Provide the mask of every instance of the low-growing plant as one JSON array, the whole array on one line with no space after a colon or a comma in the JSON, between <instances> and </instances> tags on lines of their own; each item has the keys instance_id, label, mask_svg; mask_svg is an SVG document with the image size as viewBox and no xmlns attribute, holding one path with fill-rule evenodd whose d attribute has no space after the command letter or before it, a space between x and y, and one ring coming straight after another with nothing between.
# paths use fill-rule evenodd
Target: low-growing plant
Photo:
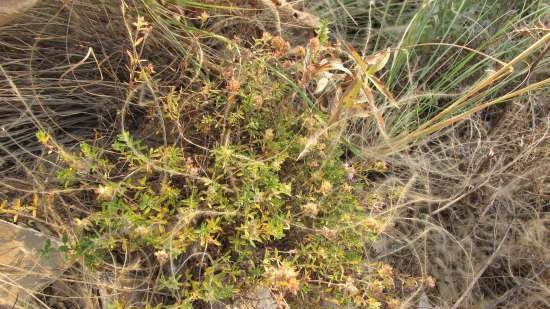
<instances>
[{"instance_id":1,"label":"low-growing plant","mask_svg":"<svg viewBox=\"0 0 550 309\"><path fill-rule=\"evenodd\" d=\"M99 270L110 264L119 263L124 256L138 256L146 262L156 281L152 288L150 304L171 304L180 309L194 305L227 301L259 285L272 290L281 305L293 303L319 304L328 302L375 308L399 298L395 281L402 279L389 265L369 260L366 247L384 228L383 217L370 216L372 201L361 197L366 188L359 174L368 172L372 167L356 170L344 161L346 148L338 140L338 132L329 131L318 137L314 145L309 145L307 155L300 158L310 136L324 125L325 121L316 106L309 105L302 97L293 95L293 85L289 76L305 74L300 68L306 60L303 56L290 55L281 38L265 36L244 52L249 54L249 59L241 64L224 67L226 80L213 86L210 82L198 80L193 87L201 92L189 92L184 89L170 88L144 118L154 121L159 112L167 132L155 128L147 134L149 143L124 128L109 147L99 147L96 142L81 142L79 150L66 150L46 132L39 131L36 136L48 151L58 154L61 166L56 173L59 186L86 195L93 193L86 216L74 217L72 224L77 228L70 237L69 259L82 262L88 267ZM136 84L160 90L150 71L143 71L133 79ZM186 141L198 133L202 146ZM313 62L322 60L320 52Z\"/></svg>"}]
</instances>

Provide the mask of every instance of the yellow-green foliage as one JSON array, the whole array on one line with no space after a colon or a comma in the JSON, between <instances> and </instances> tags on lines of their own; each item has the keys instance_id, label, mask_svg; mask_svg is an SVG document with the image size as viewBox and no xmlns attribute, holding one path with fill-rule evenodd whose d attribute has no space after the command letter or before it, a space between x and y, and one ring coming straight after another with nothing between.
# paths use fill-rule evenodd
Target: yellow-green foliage
<instances>
[{"instance_id":1,"label":"yellow-green foliage","mask_svg":"<svg viewBox=\"0 0 550 309\"><path fill-rule=\"evenodd\" d=\"M316 130L315 110L300 97L292 96L288 76L297 65L281 67L280 55L275 52L267 38L250 50L250 61L234 67L227 81L216 86L206 81L196 86L200 94L169 90L162 101L168 137L163 145L149 145L124 129L110 147L101 148L90 143L81 143L79 151L68 152L53 144L47 132L36 134L46 148L59 153L65 165L56 174L62 187L93 191L95 199L90 215L75 219L76 235L68 246L69 258L82 261L91 268L100 268L115 255L150 253L160 269L169 264L172 272L160 271L156 289L169 296L170 302L182 308L195 303L228 300L241 292L261 284L290 301L314 303L322 299L377 308L391 293L394 286L391 267L367 261L364 245L374 239L383 224L367 216L369 205L363 205L358 196L363 184L353 181L342 158L344 148L328 134L321 138L304 159L296 160L303 148L306 137ZM204 136L202 143L210 143L212 149L205 151L178 141L181 125L192 135Z\"/></svg>"}]
</instances>

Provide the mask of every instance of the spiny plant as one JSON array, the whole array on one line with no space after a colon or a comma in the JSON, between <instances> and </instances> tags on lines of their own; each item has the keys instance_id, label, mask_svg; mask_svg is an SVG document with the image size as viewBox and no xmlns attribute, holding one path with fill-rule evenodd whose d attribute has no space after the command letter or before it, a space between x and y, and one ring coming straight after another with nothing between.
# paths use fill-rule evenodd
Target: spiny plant
<instances>
[{"instance_id":1,"label":"spiny plant","mask_svg":"<svg viewBox=\"0 0 550 309\"><path fill-rule=\"evenodd\" d=\"M68 167L57 174L60 184L72 188L89 187L97 183L97 198L104 201L90 216L78 219L82 230L70 248L74 256L83 258L88 265L98 267L113 254L135 254L142 250L151 250L158 261L159 283L156 292L169 291L175 304L182 306L200 301L213 302L230 299L237 291L249 289L259 282L281 294L298 294L302 297L320 297L314 290L323 289L323 298L337 298L340 302L371 303L386 300L373 294L373 281L387 289L393 288L393 275L390 271L381 277L377 273L380 266L367 262L364 255L364 244L375 236L383 223L367 216L353 191L358 190L349 181L341 159L341 147L328 144L311 154L307 162L295 162L301 148L299 141L303 128L310 110L294 105L300 101L283 102L282 98L288 87L281 79L269 76L267 65L275 58L258 48L253 59L242 70L238 80L230 79L226 89L211 90L207 94L212 110L208 116L196 117L190 130L208 132L222 139L215 142L217 146L206 154L198 156L174 145L148 147L124 130L109 149L101 150L83 142L80 152L63 159ZM188 105L183 96L176 99L169 95L166 104ZM167 107L174 111L173 121L181 121L178 111L182 106ZM267 87L272 94L259 99L259 91ZM43 133L39 133L46 147L51 147ZM234 106L221 105L231 100Z\"/></svg>"}]
</instances>

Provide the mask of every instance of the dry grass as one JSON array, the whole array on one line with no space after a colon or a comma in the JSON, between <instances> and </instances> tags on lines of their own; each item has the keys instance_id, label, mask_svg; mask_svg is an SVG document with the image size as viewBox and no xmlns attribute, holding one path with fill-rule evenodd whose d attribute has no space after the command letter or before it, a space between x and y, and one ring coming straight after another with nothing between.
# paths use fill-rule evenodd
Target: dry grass
<instances>
[{"instance_id":1,"label":"dry grass","mask_svg":"<svg viewBox=\"0 0 550 309\"><path fill-rule=\"evenodd\" d=\"M365 185L360 191L370 216L386 220L378 241L367 245L369 259L393 265L403 286L410 279L412 288L401 287L402 308L418 308L419 299L444 308L550 308L549 272L550 242L548 238L550 187L548 176L550 161L547 56L550 35L543 22L522 17L506 26L515 31L506 42L506 33L495 35L495 52L467 47L481 40L477 35L466 41L423 43L414 31L424 32L427 4L361 5L361 1L344 1L338 4L328 0L309 4L327 17L339 21L333 32L344 37L360 25L366 39L351 38L353 45L333 52L350 73L332 83L323 94L315 94L313 85L291 81L284 100L314 105L316 126L298 159L304 157L324 138L332 138L332 147L340 142L349 148L341 158L358 169L354 181ZM174 5L160 6L156 1L128 1L123 9L119 2L71 1L64 5L51 1L20 18L19 24L0 27L0 200L29 199L40 193L41 215L35 218L25 208L18 220L50 233L77 239L81 231L74 224L97 209L96 195L91 189L104 179L98 176L79 189L52 186L52 171L60 169L64 162L47 151L55 148L70 152L83 140L92 140L95 146L109 146L116 134L126 129L151 145L185 144L200 161L199 166L208 166L208 154L218 144L242 138L228 128L227 115L236 106L227 103L223 123L207 134L191 129L195 120L217 112L217 107L200 101L203 82L208 81L217 92L231 86L222 76L245 66L247 53L261 31L242 21L217 30L218 23L234 12L206 1L189 2L185 11ZM95 271L76 263L53 284L35 296L36 308L107 308L107 304L122 301L140 308L154 301L178 298L159 288L162 274L181 270L189 260L208 257L207 250L195 246L170 267L160 268L157 256L146 249L128 255L110 251L111 261ZM392 46L387 71L369 72L363 56L387 43ZM182 120L176 128L168 127L171 109L165 103L176 88L189 96L185 110L176 111ZM34 137L37 130L48 132L57 146L45 149ZM153 30L135 31L137 15L145 15ZM383 27L387 18L408 21L404 24ZM242 40L231 40L234 34L242 35ZM163 169L163 178L174 171ZM205 8L212 16L200 16ZM373 31L372 23L382 25ZM155 69L154 79L147 76ZM331 8L322 12L323 4ZM446 59L459 59L450 64Z\"/></svg>"},{"instance_id":2,"label":"dry grass","mask_svg":"<svg viewBox=\"0 0 550 309\"><path fill-rule=\"evenodd\" d=\"M549 129L548 107L543 97L534 96L524 106L519 104L497 109L491 109L416 145L406 154L402 153L388 158L394 170L390 181L410 187L401 204L396 205L394 226L379 244L379 258L388 259L401 270L410 270L437 278L437 290L431 294L433 303L445 308L544 308L548 306L548 270L546 264L550 255L548 237L548 172L549 165L548 154Z\"/></svg>"},{"instance_id":3,"label":"dry grass","mask_svg":"<svg viewBox=\"0 0 550 309\"><path fill-rule=\"evenodd\" d=\"M122 101L122 94L117 66L122 65L121 42L117 37L125 35L119 21L107 23L112 13L92 3L77 2L72 8L59 6L56 2L44 2L39 8L32 10L13 24L3 26L0 36L0 57L2 81L0 88L0 96L2 100L0 115L2 130L0 134L0 168L5 176L19 172L32 173L26 170L27 160L40 152L40 147L33 136L38 129L46 129L56 136L61 144L70 145L83 139L90 138L96 133L105 133L112 129L115 111ZM32 178L32 174L25 175Z\"/></svg>"}]
</instances>

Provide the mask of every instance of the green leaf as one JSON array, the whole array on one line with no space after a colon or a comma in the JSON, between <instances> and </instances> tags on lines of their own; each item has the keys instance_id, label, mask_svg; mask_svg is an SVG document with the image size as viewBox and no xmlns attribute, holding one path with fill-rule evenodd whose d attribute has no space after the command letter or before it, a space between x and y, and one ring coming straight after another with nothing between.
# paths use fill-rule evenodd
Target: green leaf
<instances>
[{"instance_id":1,"label":"green leaf","mask_svg":"<svg viewBox=\"0 0 550 309\"><path fill-rule=\"evenodd\" d=\"M42 144L47 144L50 138L49 134L44 131L40 130L37 132L36 133L36 137L38 141Z\"/></svg>"}]
</instances>

